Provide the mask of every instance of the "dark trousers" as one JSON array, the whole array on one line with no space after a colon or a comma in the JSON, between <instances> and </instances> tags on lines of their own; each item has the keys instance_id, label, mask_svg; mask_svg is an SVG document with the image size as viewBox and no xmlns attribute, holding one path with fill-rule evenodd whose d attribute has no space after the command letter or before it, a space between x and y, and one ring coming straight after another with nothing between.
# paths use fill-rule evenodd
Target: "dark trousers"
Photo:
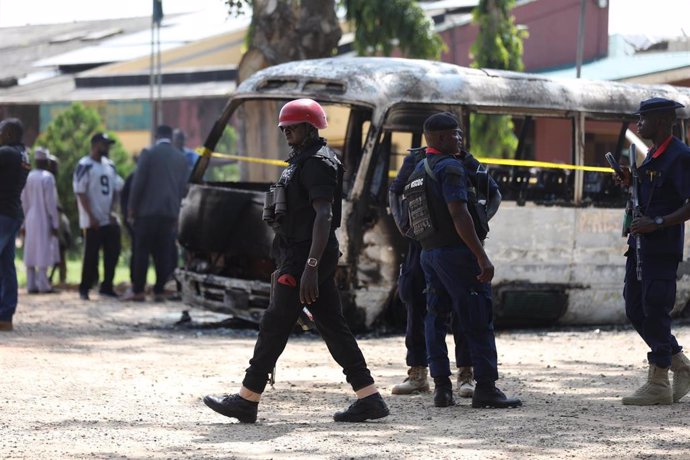
<instances>
[{"instance_id":1,"label":"dark trousers","mask_svg":"<svg viewBox=\"0 0 690 460\"><path fill-rule=\"evenodd\" d=\"M12 321L13 316L16 311L18 300L18 284L15 263L15 240L22 223L21 219L15 219L0 213L0 321Z\"/></svg>"},{"instance_id":2,"label":"dark trousers","mask_svg":"<svg viewBox=\"0 0 690 460\"><path fill-rule=\"evenodd\" d=\"M129 263L130 277L130 281L133 285L134 281L134 265L135 255L134 230L133 226L128 223L125 223L125 227L129 236L130 240L130 259Z\"/></svg>"},{"instance_id":3,"label":"dark trousers","mask_svg":"<svg viewBox=\"0 0 690 460\"><path fill-rule=\"evenodd\" d=\"M264 391L268 378L285 347L303 306L299 300L299 282L306 258L304 251L297 251L301 254L288 254L287 258L280 261L278 270L273 273L270 305L263 315L253 356L242 384L253 392L260 393ZM308 306L313 316L317 328L335 361L342 367L347 381L355 391L374 383L361 351L343 316L339 294L334 279L335 270L339 253L337 246L328 245L319 264L319 296L316 302ZM298 282L295 287L276 281L283 275L288 275Z\"/></svg>"},{"instance_id":4,"label":"dark trousers","mask_svg":"<svg viewBox=\"0 0 690 460\"><path fill-rule=\"evenodd\" d=\"M149 262L149 256L152 256L156 274L156 281L153 289L155 294L161 294L172 270L174 262L172 258L173 247L175 243L175 229L176 219L168 217L140 217L134 221L134 236L133 293L144 293Z\"/></svg>"},{"instance_id":5,"label":"dark trousers","mask_svg":"<svg viewBox=\"0 0 690 460\"><path fill-rule=\"evenodd\" d=\"M118 259L121 251L120 228L118 224L110 224L93 229L93 228L84 229L84 250L81 283L79 287L80 292L86 292L93 287L98 280L98 268L99 252L102 247L103 253L103 279L101 283L100 290L106 292L113 290L113 280Z\"/></svg>"},{"instance_id":6,"label":"dark trousers","mask_svg":"<svg viewBox=\"0 0 690 460\"><path fill-rule=\"evenodd\" d=\"M481 284L476 280L479 270L476 260L466 246L422 250L421 261L427 284L427 304L428 310L425 326L430 371L432 378L450 376L450 367L445 343L446 327L439 327L440 324L447 324L451 311L456 315L460 328L469 348L475 379L478 384L491 384L498 379L497 366L497 355L494 336L492 303L490 283Z\"/></svg>"},{"instance_id":7,"label":"dark trousers","mask_svg":"<svg viewBox=\"0 0 690 460\"><path fill-rule=\"evenodd\" d=\"M676 271L678 262L673 260L665 261L654 261L654 265L662 264L667 266L659 267L648 267L644 272L651 273L666 273L670 279L645 279L638 281L636 275L636 260L634 251L630 251L626 263L625 283L623 292L627 316L638 333L651 349L647 356L648 362L667 369L671 364L671 356L682 350L671 331L671 318L670 314L674 306L676 294L676 279L671 277ZM645 266L650 264L645 260Z\"/></svg>"},{"instance_id":8,"label":"dark trousers","mask_svg":"<svg viewBox=\"0 0 690 460\"><path fill-rule=\"evenodd\" d=\"M405 305L407 313L405 343L407 351L406 364L410 367L422 366L426 368L428 360L425 327L425 319L427 312L426 283L420 260L421 252L421 246L416 241L410 240L405 260L401 267L400 277L398 281L399 295ZM468 367L472 365L469 350L462 334L459 323L452 314L451 327L455 343L455 357L457 367ZM436 328L448 328L448 317L437 316ZM447 356L447 348L444 340L441 349L431 354L443 353ZM442 302L450 306L450 300L443 298Z\"/></svg>"}]
</instances>

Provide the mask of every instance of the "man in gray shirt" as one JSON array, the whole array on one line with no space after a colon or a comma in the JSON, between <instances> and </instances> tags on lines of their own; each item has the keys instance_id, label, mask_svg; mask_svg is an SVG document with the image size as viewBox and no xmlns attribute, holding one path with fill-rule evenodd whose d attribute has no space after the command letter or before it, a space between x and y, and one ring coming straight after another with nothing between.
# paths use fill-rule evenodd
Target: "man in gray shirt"
<instances>
[{"instance_id":1,"label":"man in gray shirt","mask_svg":"<svg viewBox=\"0 0 690 460\"><path fill-rule=\"evenodd\" d=\"M162 125L157 127L155 145L150 149L144 150L139 157L131 188L128 204L128 218L133 224L134 231L133 266L133 285L131 291L124 295L122 300L143 301L150 254L153 258L156 274L156 281L154 287L154 299L158 301L163 300L164 285L173 271L175 264L173 257L177 222L181 201L186 192L189 170L183 153L171 144L173 130L170 126Z\"/></svg>"}]
</instances>

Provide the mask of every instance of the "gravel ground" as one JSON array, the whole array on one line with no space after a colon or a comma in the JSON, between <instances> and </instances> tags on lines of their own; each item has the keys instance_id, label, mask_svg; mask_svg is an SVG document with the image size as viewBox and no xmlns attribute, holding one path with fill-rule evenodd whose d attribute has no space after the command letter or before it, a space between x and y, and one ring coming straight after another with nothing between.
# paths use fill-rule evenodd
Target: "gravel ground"
<instances>
[{"instance_id":1,"label":"gravel ground","mask_svg":"<svg viewBox=\"0 0 690 460\"><path fill-rule=\"evenodd\" d=\"M310 334L293 336L278 364L277 383L265 391L256 425L238 424L206 408L200 399L207 393L236 392L253 348L256 331L173 326L185 307L180 303L125 303L101 299L84 302L73 291L55 295L21 296L14 332L0 334L0 459L122 458L361 459L378 458L545 458L659 458L690 459L690 395L675 405L659 407L623 407L619 398L640 384L646 375L645 347L632 329L598 329L503 331L497 334L501 379L498 384L506 393L523 398L523 408L506 410L471 410L468 399L451 408L434 408L431 395L390 396L390 389L406 374L404 337L361 338L360 345L392 413L383 420L360 424L336 424L331 415L349 404L353 394L319 338ZM219 316L192 309L193 324L217 320ZM680 341L689 339L690 326L684 324L675 330Z\"/></svg>"}]
</instances>

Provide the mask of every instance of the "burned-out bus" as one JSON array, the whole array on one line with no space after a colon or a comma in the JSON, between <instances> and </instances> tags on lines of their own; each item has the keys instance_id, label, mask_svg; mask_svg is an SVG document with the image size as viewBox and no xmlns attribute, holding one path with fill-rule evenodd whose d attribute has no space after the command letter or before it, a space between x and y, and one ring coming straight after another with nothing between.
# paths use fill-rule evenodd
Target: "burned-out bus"
<instances>
[{"instance_id":1,"label":"burned-out bus","mask_svg":"<svg viewBox=\"0 0 690 460\"><path fill-rule=\"evenodd\" d=\"M331 58L288 63L262 70L241 84L224 108L202 148L181 213L179 239L187 255L185 265L176 272L187 304L227 313L241 320L258 322L268 304L270 275L275 266L270 257L272 230L262 220L263 194L278 177L289 150L275 123L281 106L291 99L307 97L322 103L329 117L329 127L322 132L345 165L343 215L338 235L342 253L336 278L347 319L356 331L371 328L385 314L395 310L397 276L406 246L387 210L387 187L408 148L423 145L422 124L428 116L439 111L454 112L462 122L468 149L472 151L472 138L467 139L474 113L510 117L519 140L513 160L482 159L500 186L505 200L492 222L485 248L497 269L493 283L497 324L533 325L618 323L625 321L622 293L626 239L620 235L626 194L614 185L603 155L610 150L623 164L631 143L644 147L634 133L635 111L641 100L656 96L677 100L687 108L679 111L677 135L687 142L690 88L597 81L548 79L539 75L461 67L445 63L391 58ZM232 152L240 161L241 178L233 182L209 180L209 160L227 125L237 131L237 152ZM681 312L690 297L687 269L681 264L676 311Z\"/></svg>"}]
</instances>

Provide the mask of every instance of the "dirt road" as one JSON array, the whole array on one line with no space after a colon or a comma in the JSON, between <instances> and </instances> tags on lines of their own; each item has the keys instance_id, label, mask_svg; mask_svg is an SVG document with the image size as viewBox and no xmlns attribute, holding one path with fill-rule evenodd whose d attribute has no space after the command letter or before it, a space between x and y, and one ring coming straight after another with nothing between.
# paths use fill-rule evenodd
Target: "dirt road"
<instances>
[{"instance_id":1,"label":"dirt road","mask_svg":"<svg viewBox=\"0 0 690 460\"><path fill-rule=\"evenodd\" d=\"M675 405L663 407L623 407L618 399L641 381L646 369L644 347L632 330L522 331L499 332L497 339L502 389L523 399L524 408L500 411L471 409L467 400L452 408L434 408L430 395L390 396L390 389L405 374L403 337L365 338L359 342L392 412L388 419L362 424L335 424L331 414L347 406L353 395L319 338L307 335L293 337L280 361L275 388L266 390L256 425L237 424L207 409L200 400L205 394L236 391L253 348L255 331L186 329L172 327L184 307L181 303L139 304L104 300L80 301L74 292L50 296L21 296L14 332L0 334L0 458L60 459L65 458L239 458L243 459L496 458L690 458L690 396ZM690 343L690 326L676 328L678 338ZM211 320L213 315L192 310L194 320Z\"/></svg>"}]
</instances>

